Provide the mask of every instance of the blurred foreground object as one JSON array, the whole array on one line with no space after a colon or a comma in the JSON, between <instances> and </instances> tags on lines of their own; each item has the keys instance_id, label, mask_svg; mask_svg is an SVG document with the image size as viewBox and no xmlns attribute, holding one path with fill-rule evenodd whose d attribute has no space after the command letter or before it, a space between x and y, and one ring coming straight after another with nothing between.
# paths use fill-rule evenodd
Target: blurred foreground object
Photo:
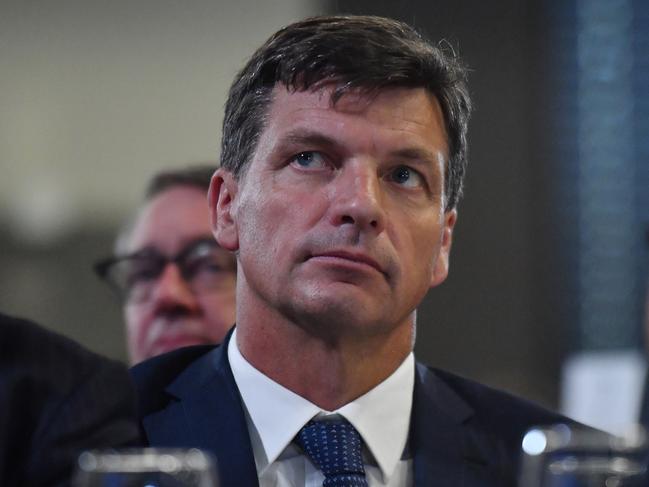
<instances>
[{"instance_id":1,"label":"blurred foreground object","mask_svg":"<svg viewBox=\"0 0 649 487\"><path fill-rule=\"evenodd\" d=\"M20 486L68 486L78 454L87 449L127 446L138 444L139 436L135 418L135 397L125 366L90 352L67 338L44 329L34 323L0 314L0 483L1 487Z\"/></svg>"},{"instance_id":2,"label":"blurred foreground object","mask_svg":"<svg viewBox=\"0 0 649 487\"><path fill-rule=\"evenodd\" d=\"M641 398L646 372L646 362L641 352L634 350L612 350L608 351L586 351L574 354L567 360L563 370L561 411L566 415L578 421L613 434L621 434L632 424L638 421L641 411Z\"/></svg>"},{"instance_id":3,"label":"blurred foreground object","mask_svg":"<svg viewBox=\"0 0 649 487\"><path fill-rule=\"evenodd\" d=\"M184 450L180 449L161 449L147 448L142 450L112 451L95 451L85 452L79 457L77 473L74 480L74 487L217 487L218 483L216 471L216 464L212 457L197 449Z\"/></svg>"},{"instance_id":4,"label":"blurred foreground object","mask_svg":"<svg viewBox=\"0 0 649 487\"><path fill-rule=\"evenodd\" d=\"M646 485L647 441L645 429L638 425L631 426L622 436L615 436L600 431L562 424L550 427L534 428L527 432L522 442L523 456L520 487L637 487Z\"/></svg>"}]
</instances>

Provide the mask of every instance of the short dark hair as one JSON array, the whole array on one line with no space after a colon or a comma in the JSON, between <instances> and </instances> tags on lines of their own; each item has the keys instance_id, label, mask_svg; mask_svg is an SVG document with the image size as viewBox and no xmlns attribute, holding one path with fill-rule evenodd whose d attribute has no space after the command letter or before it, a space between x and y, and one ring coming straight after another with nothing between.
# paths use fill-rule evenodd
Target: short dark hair
<instances>
[{"instance_id":1,"label":"short dark hair","mask_svg":"<svg viewBox=\"0 0 649 487\"><path fill-rule=\"evenodd\" d=\"M261 133L264 129L274 87L279 83L294 91L302 91L318 87L322 82L333 81L337 86L330 99L333 105L348 91L357 89L369 94L391 87L424 88L436 97L443 111L448 141L449 161L445 173L446 210L455 208L461 196L467 160L467 127L471 109L471 103L466 82L467 70L447 43L442 42L437 46L433 45L407 24L396 20L373 16L324 16L310 18L287 26L270 37L254 54L237 76L230 89L224 116L220 166L232 172L237 179L245 173L256 148Z\"/></svg>"},{"instance_id":2,"label":"short dark hair","mask_svg":"<svg viewBox=\"0 0 649 487\"><path fill-rule=\"evenodd\" d=\"M211 178L217 167L217 163L201 163L179 168L164 170L153 175L146 187L142 207L151 200L163 192L176 187L192 187L204 191L207 199L207 194L210 184ZM140 208L137 214L130 217L122 226L117 235L114 246L114 253L117 255L125 252L134 225L137 220L137 215L142 209Z\"/></svg>"},{"instance_id":3,"label":"short dark hair","mask_svg":"<svg viewBox=\"0 0 649 487\"><path fill-rule=\"evenodd\" d=\"M195 187L206 191L209 189L211 178L216 169L216 163L212 164L205 164L188 166L183 168L165 170L157 173L152 177L147 186L145 192L145 200L147 201L153 198L160 193L175 186L186 186Z\"/></svg>"}]
</instances>

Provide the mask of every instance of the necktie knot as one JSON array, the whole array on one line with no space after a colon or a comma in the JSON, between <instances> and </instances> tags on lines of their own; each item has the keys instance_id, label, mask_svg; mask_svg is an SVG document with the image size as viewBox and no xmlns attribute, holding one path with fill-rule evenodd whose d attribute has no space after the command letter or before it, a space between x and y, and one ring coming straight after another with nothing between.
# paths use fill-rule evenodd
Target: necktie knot
<instances>
[{"instance_id":1,"label":"necktie knot","mask_svg":"<svg viewBox=\"0 0 649 487\"><path fill-rule=\"evenodd\" d=\"M300 431L296 437L297 444L301 447L317 468L321 470L325 477L323 487L368 487L365 475L361 451L362 441L358 432L347 420L341 418L334 421L309 421Z\"/></svg>"}]
</instances>

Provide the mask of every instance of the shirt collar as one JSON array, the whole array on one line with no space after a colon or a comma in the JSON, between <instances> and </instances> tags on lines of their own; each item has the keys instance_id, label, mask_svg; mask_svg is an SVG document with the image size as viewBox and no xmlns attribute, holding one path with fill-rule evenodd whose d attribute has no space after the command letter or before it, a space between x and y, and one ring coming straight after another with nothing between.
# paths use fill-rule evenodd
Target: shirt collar
<instances>
[{"instance_id":1,"label":"shirt collar","mask_svg":"<svg viewBox=\"0 0 649 487\"><path fill-rule=\"evenodd\" d=\"M385 480L391 476L404 451L408 437L412 405L415 373L414 356L412 351L402 363L389 377L362 396L340 408L337 412L346 418L359 432L375 459Z\"/></svg>"},{"instance_id":2,"label":"shirt collar","mask_svg":"<svg viewBox=\"0 0 649 487\"><path fill-rule=\"evenodd\" d=\"M277 383L252 366L241 354L238 348L235 329L228 345L228 357L234 377L250 419L258 433L266 462L259 462L259 455L255 454L259 474L276 461L304 425L316 415L336 413L344 417L357 429L377 463L385 480L391 476L404 451L408 435L414 385L414 356L411 352L398 368L385 380L362 396L333 412L324 411L316 405Z\"/></svg>"}]
</instances>

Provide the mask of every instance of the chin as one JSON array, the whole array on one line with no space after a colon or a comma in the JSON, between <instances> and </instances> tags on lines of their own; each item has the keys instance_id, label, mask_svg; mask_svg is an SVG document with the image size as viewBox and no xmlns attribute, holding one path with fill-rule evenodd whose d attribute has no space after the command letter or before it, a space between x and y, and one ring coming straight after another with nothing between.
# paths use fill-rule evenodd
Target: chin
<instances>
[{"instance_id":1,"label":"chin","mask_svg":"<svg viewBox=\"0 0 649 487\"><path fill-rule=\"evenodd\" d=\"M366 336L384 332L390 327L386 320L387 310L375 303L368 304L347 296L343 299L336 299L330 296L325 299L321 296L317 299L311 299L302 306L294 306L292 310L296 317L296 322L303 323L303 327L318 335L328 335L335 337L350 334Z\"/></svg>"}]
</instances>

